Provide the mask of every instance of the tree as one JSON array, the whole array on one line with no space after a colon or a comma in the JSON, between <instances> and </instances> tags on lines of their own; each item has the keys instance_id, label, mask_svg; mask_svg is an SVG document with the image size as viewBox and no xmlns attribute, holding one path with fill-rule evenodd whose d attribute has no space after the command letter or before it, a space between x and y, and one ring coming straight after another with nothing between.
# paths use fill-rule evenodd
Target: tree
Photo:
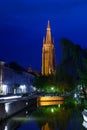
<instances>
[{"instance_id":1,"label":"tree","mask_svg":"<svg viewBox=\"0 0 87 130\"><path fill-rule=\"evenodd\" d=\"M50 89L53 85L54 87L56 83L55 82L55 76L53 75L44 76L46 75L41 75L37 77L36 78L33 84L33 87L34 85L37 89L46 90L48 89L50 92Z\"/></svg>"},{"instance_id":2,"label":"tree","mask_svg":"<svg viewBox=\"0 0 87 130\"><path fill-rule=\"evenodd\" d=\"M82 67L82 63L83 55L84 54L83 50L80 46L75 44L71 41L65 38L62 38L60 41L62 49L62 60L60 64L57 68L56 78L59 83L59 85L60 83L62 87L67 86L69 87L69 84L71 88L77 85L74 85L74 84L76 81L78 77L78 73L77 69Z\"/></svg>"},{"instance_id":3,"label":"tree","mask_svg":"<svg viewBox=\"0 0 87 130\"><path fill-rule=\"evenodd\" d=\"M45 76L41 75L37 77L36 78L34 81L33 85L38 89L43 89L44 87L45 86L46 86L48 82L47 83L48 79L48 76Z\"/></svg>"},{"instance_id":4,"label":"tree","mask_svg":"<svg viewBox=\"0 0 87 130\"><path fill-rule=\"evenodd\" d=\"M73 45L72 41L69 40L65 38L62 38L60 41L60 42L62 49L62 61L69 59L72 55L72 49Z\"/></svg>"},{"instance_id":5,"label":"tree","mask_svg":"<svg viewBox=\"0 0 87 130\"><path fill-rule=\"evenodd\" d=\"M57 68L55 78L56 76L56 83L58 87L59 85L60 90L63 91L69 89L67 90L71 90L73 87L73 77L70 73L69 75L68 71L64 68L64 64L62 62Z\"/></svg>"}]
</instances>

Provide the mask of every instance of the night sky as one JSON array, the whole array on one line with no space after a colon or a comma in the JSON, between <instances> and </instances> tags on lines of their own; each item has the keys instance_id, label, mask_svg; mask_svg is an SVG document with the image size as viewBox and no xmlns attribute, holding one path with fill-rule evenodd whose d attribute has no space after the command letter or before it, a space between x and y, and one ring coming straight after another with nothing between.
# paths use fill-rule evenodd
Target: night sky
<instances>
[{"instance_id":1,"label":"night sky","mask_svg":"<svg viewBox=\"0 0 87 130\"><path fill-rule=\"evenodd\" d=\"M69 39L75 43L81 45L82 49L87 47L87 0L0 0L0 59L4 60L7 64L8 63L12 61L16 62L22 66L27 69L30 65L32 69L37 70L41 70L42 47L43 42L43 38L46 34L46 29L48 20L50 20L52 35L54 39L55 48L56 52L56 63L58 64L61 58L60 49L60 39L64 37L68 38Z\"/></svg>"}]
</instances>

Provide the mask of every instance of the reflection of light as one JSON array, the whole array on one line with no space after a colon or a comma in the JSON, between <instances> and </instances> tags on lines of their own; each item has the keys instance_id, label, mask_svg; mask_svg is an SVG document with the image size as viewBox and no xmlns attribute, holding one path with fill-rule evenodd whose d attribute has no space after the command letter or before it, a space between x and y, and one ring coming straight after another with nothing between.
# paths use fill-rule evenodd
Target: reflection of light
<instances>
[{"instance_id":1,"label":"reflection of light","mask_svg":"<svg viewBox=\"0 0 87 130\"><path fill-rule=\"evenodd\" d=\"M75 98L77 98L77 94L75 92L74 97Z\"/></svg>"},{"instance_id":2,"label":"reflection of light","mask_svg":"<svg viewBox=\"0 0 87 130\"><path fill-rule=\"evenodd\" d=\"M86 128L87 128L87 122L83 121L82 125Z\"/></svg>"},{"instance_id":3,"label":"reflection of light","mask_svg":"<svg viewBox=\"0 0 87 130\"><path fill-rule=\"evenodd\" d=\"M58 107L61 106L57 104L63 104L65 102L63 101L41 101L39 102L38 100L37 105L38 106L45 106L54 105L58 105Z\"/></svg>"},{"instance_id":4,"label":"reflection of light","mask_svg":"<svg viewBox=\"0 0 87 130\"><path fill-rule=\"evenodd\" d=\"M87 116L83 114L83 117L86 122L87 122Z\"/></svg>"},{"instance_id":5,"label":"reflection of light","mask_svg":"<svg viewBox=\"0 0 87 130\"><path fill-rule=\"evenodd\" d=\"M0 99L10 99L21 98L21 96L12 96L8 97L1 97Z\"/></svg>"},{"instance_id":6,"label":"reflection of light","mask_svg":"<svg viewBox=\"0 0 87 130\"><path fill-rule=\"evenodd\" d=\"M60 104L58 104L59 109L60 108Z\"/></svg>"},{"instance_id":7,"label":"reflection of light","mask_svg":"<svg viewBox=\"0 0 87 130\"><path fill-rule=\"evenodd\" d=\"M54 109L52 107L51 110L52 114L54 111Z\"/></svg>"},{"instance_id":8,"label":"reflection of light","mask_svg":"<svg viewBox=\"0 0 87 130\"><path fill-rule=\"evenodd\" d=\"M6 125L4 130L8 130L8 127Z\"/></svg>"},{"instance_id":9,"label":"reflection of light","mask_svg":"<svg viewBox=\"0 0 87 130\"><path fill-rule=\"evenodd\" d=\"M5 103L5 110L7 114L9 111L10 103Z\"/></svg>"},{"instance_id":10,"label":"reflection of light","mask_svg":"<svg viewBox=\"0 0 87 130\"><path fill-rule=\"evenodd\" d=\"M84 121L82 125L86 128L87 128L87 109L84 109L84 111L82 111L82 113Z\"/></svg>"},{"instance_id":11,"label":"reflection of light","mask_svg":"<svg viewBox=\"0 0 87 130\"><path fill-rule=\"evenodd\" d=\"M37 90L35 89L37 88L33 87L34 90Z\"/></svg>"},{"instance_id":12,"label":"reflection of light","mask_svg":"<svg viewBox=\"0 0 87 130\"><path fill-rule=\"evenodd\" d=\"M26 102L26 105L28 105L28 102Z\"/></svg>"},{"instance_id":13,"label":"reflection of light","mask_svg":"<svg viewBox=\"0 0 87 130\"><path fill-rule=\"evenodd\" d=\"M4 85L2 85L3 90L3 94L5 94L6 96L7 85L2 84Z\"/></svg>"},{"instance_id":14,"label":"reflection of light","mask_svg":"<svg viewBox=\"0 0 87 130\"><path fill-rule=\"evenodd\" d=\"M28 111L26 111L26 114L28 114Z\"/></svg>"}]
</instances>

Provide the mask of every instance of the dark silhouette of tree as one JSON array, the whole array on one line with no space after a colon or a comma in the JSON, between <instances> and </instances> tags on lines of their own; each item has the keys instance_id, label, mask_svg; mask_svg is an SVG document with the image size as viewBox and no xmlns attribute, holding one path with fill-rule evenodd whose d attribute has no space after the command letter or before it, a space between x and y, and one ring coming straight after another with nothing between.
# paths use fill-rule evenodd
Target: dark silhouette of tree
<instances>
[{"instance_id":1,"label":"dark silhouette of tree","mask_svg":"<svg viewBox=\"0 0 87 130\"><path fill-rule=\"evenodd\" d=\"M80 79L82 84L82 82L84 82L86 86L87 78L86 79L87 75L87 62L84 58L86 55L87 57L87 52L82 49L79 45L75 44L71 41L65 38L62 38L60 41L60 42L62 49L62 59L60 63L56 68L56 74L54 75L45 76L39 75L41 76L37 77L34 83L34 85L38 88L43 88L48 85L50 86L54 85L60 89L62 91L69 89L67 90L73 90L75 85L76 85L78 79ZM84 67L84 71L83 69Z\"/></svg>"},{"instance_id":2,"label":"dark silhouette of tree","mask_svg":"<svg viewBox=\"0 0 87 130\"><path fill-rule=\"evenodd\" d=\"M55 85L56 83L55 84L55 79L54 75L50 75L46 76L42 75L40 75L37 77L36 78L34 81L33 85L38 89L42 89L43 90L44 88L44 91L46 87L50 87Z\"/></svg>"},{"instance_id":3,"label":"dark silhouette of tree","mask_svg":"<svg viewBox=\"0 0 87 130\"><path fill-rule=\"evenodd\" d=\"M62 58L61 63L57 66L56 75L56 82L57 80L61 87L67 86L69 87L70 85L71 89L73 85L74 87L74 84L79 76L78 72L78 68L80 68L81 70L82 66L82 60L84 56L84 52L83 50L79 45L75 44L71 41L65 38L62 38L60 41L60 42L62 49Z\"/></svg>"},{"instance_id":4,"label":"dark silhouette of tree","mask_svg":"<svg viewBox=\"0 0 87 130\"><path fill-rule=\"evenodd\" d=\"M73 85L73 79L72 75L67 72L64 68L64 64L61 63L57 68L55 78L56 76L56 83L58 87L59 87L61 91L67 90L71 90Z\"/></svg>"},{"instance_id":5,"label":"dark silhouette of tree","mask_svg":"<svg viewBox=\"0 0 87 130\"><path fill-rule=\"evenodd\" d=\"M37 79L35 79L33 84L35 87L39 89L39 88L44 89L42 88L48 84L48 76L45 76L41 75L37 77L35 78Z\"/></svg>"},{"instance_id":6,"label":"dark silhouette of tree","mask_svg":"<svg viewBox=\"0 0 87 130\"><path fill-rule=\"evenodd\" d=\"M63 38L60 40L60 44L62 48L62 61L66 60L71 57L72 53L72 49L73 43L69 40L65 38Z\"/></svg>"},{"instance_id":7,"label":"dark silhouette of tree","mask_svg":"<svg viewBox=\"0 0 87 130\"><path fill-rule=\"evenodd\" d=\"M62 61L65 61L71 58L74 60L76 67L78 63L79 65L83 54L83 50L79 45L75 44L71 41L65 38L62 38L60 41L60 42L62 49Z\"/></svg>"}]
</instances>

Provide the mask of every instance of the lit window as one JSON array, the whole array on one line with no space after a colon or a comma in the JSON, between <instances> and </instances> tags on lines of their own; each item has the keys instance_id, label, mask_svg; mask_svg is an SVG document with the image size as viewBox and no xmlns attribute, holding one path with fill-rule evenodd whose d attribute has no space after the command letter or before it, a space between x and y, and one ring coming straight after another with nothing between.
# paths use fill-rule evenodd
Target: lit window
<instances>
[{"instance_id":1,"label":"lit window","mask_svg":"<svg viewBox=\"0 0 87 130\"><path fill-rule=\"evenodd\" d=\"M4 85L2 85L3 94L6 95L7 93L7 85L2 84Z\"/></svg>"},{"instance_id":2,"label":"lit window","mask_svg":"<svg viewBox=\"0 0 87 130\"><path fill-rule=\"evenodd\" d=\"M26 85L20 85L20 87L22 91L22 93L26 93Z\"/></svg>"}]
</instances>

